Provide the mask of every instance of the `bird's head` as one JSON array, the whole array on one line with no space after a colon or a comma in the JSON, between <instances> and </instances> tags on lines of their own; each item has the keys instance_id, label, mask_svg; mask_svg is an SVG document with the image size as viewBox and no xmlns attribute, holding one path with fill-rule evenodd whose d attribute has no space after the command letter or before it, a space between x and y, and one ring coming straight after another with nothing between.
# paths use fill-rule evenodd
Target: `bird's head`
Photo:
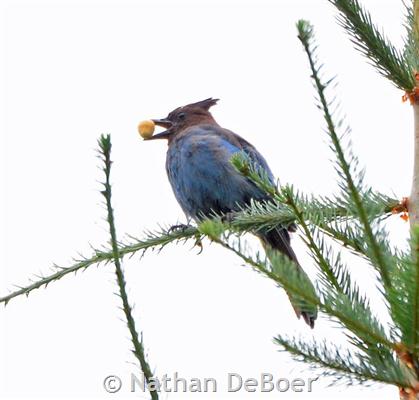
<instances>
[{"instance_id":1,"label":"bird's head","mask_svg":"<svg viewBox=\"0 0 419 400\"><path fill-rule=\"evenodd\" d=\"M176 108L176 109L169 113L167 117L162 119L153 119L152 121L157 125L166 128L166 130L160 133L154 135L145 140L164 139L168 139L169 141L177 134L185 129L195 125L210 123L216 123L209 110L210 108L217 103L218 99L209 98L204 100L184 106Z\"/></svg>"}]
</instances>

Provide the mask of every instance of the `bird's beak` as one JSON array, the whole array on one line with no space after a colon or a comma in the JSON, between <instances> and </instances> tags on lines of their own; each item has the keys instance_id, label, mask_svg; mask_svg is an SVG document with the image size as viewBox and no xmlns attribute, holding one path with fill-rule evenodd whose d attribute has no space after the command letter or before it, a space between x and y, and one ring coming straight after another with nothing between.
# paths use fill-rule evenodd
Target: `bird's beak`
<instances>
[{"instance_id":1,"label":"bird's beak","mask_svg":"<svg viewBox=\"0 0 419 400\"><path fill-rule=\"evenodd\" d=\"M170 120L166 119L152 119L155 125L167 128L166 130L160 133L156 134L145 140L166 139L168 139L171 134L173 133L171 129L173 127L173 123Z\"/></svg>"}]
</instances>

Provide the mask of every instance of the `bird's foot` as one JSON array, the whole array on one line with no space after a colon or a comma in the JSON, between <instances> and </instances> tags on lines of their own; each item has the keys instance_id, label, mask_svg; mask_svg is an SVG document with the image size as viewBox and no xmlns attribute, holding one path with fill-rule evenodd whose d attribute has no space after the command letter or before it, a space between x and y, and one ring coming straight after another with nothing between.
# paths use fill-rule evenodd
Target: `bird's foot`
<instances>
[{"instance_id":1,"label":"bird's foot","mask_svg":"<svg viewBox=\"0 0 419 400\"><path fill-rule=\"evenodd\" d=\"M228 224L233 222L238 213L236 212L227 212L229 213L225 213L221 218L221 222L223 223L227 223Z\"/></svg>"},{"instance_id":2,"label":"bird's foot","mask_svg":"<svg viewBox=\"0 0 419 400\"><path fill-rule=\"evenodd\" d=\"M293 233L297 231L297 225L294 223L290 224L287 228L288 232L289 232Z\"/></svg>"},{"instance_id":3,"label":"bird's foot","mask_svg":"<svg viewBox=\"0 0 419 400\"><path fill-rule=\"evenodd\" d=\"M195 242L194 247L198 247L199 249L198 253L196 254L199 255L202 253L203 249L203 245L202 241L200 237L196 237L196 241Z\"/></svg>"},{"instance_id":4,"label":"bird's foot","mask_svg":"<svg viewBox=\"0 0 419 400\"><path fill-rule=\"evenodd\" d=\"M183 232L187 230L187 229L192 227L191 225L183 224L177 224L179 225L175 225L171 226L168 230L168 233L179 232Z\"/></svg>"}]
</instances>

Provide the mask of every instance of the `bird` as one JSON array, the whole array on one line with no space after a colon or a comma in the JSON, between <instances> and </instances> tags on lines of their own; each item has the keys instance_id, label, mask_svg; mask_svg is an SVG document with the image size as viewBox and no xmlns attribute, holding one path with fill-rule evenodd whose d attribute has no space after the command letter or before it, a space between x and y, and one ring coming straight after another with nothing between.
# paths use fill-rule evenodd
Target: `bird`
<instances>
[{"instance_id":1,"label":"bird","mask_svg":"<svg viewBox=\"0 0 419 400\"><path fill-rule=\"evenodd\" d=\"M274 177L266 160L253 145L237 134L220 126L209 111L220 99L208 98L207 99L176 108L163 119L152 119L155 125L165 128L163 131L143 140L167 140L168 146L166 157L166 171L176 199L189 220L192 219L199 223L204 217L210 217L216 214L231 215L254 201L268 201L271 197L249 179L238 172L230 162L232 155L238 152L244 152L255 165L265 171L270 182L274 185ZM266 229L256 232L264 247L279 251L295 263L298 272L307 276L299 263L296 255L291 246L291 240L288 227L278 227L273 229ZM296 299L289 296L297 317L301 317L313 329L318 310L300 300L297 305Z\"/></svg>"}]
</instances>

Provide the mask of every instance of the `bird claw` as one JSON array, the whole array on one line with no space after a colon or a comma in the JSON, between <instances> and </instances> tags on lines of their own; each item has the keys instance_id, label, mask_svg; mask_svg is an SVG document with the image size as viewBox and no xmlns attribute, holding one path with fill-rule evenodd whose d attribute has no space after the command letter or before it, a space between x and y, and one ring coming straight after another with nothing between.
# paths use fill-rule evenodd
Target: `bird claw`
<instances>
[{"instance_id":1,"label":"bird claw","mask_svg":"<svg viewBox=\"0 0 419 400\"><path fill-rule=\"evenodd\" d=\"M297 231L297 225L294 223L293 223L289 225L287 229L289 233L290 232L293 233Z\"/></svg>"},{"instance_id":2,"label":"bird claw","mask_svg":"<svg viewBox=\"0 0 419 400\"><path fill-rule=\"evenodd\" d=\"M183 232L187 230L187 229L191 227L191 225L183 224L177 224L179 225L175 225L171 226L168 230L168 233L179 232Z\"/></svg>"},{"instance_id":3,"label":"bird claw","mask_svg":"<svg viewBox=\"0 0 419 400\"><path fill-rule=\"evenodd\" d=\"M202 240L198 237L197 236L194 246L195 248L195 246L200 248L199 252L196 254L199 255L201 254L203 250L203 247Z\"/></svg>"},{"instance_id":4,"label":"bird claw","mask_svg":"<svg viewBox=\"0 0 419 400\"><path fill-rule=\"evenodd\" d=\"M234 220L237 214L237 212L226 212L221 218L221 222L226 223L232 223Z\"/></svg>"}]
</instances>

